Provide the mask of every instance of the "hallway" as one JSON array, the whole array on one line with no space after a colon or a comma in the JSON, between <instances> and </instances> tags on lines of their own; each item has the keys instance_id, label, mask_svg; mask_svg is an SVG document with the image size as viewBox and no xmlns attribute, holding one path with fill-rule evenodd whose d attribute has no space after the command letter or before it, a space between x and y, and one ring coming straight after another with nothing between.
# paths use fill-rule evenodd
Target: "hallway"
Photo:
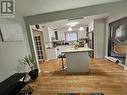
<instances>
[{"instance_id":1,"label":"hallway","mask_svg":"<svg viewBox=\"0 0 127 95\"><path fill-rule=\"evenodd\" d=\"M38 79L34 82L30 83L30 84L33 88L33 95L57 95L57 93L66 92L75 92L80 93L78 92L87 93L100 92L105 94L106 95L127 95L127 89L126 91L127 85L127 71L122 70L122 68L115 64L105 59L90 59L89 64L90 62L90 73L88 74L75 74L71 75L59 70L60 64L58 61L59 60L52 60L48 61L43 64L40 65L42 70Z\"/></svg>"}]
</instances>

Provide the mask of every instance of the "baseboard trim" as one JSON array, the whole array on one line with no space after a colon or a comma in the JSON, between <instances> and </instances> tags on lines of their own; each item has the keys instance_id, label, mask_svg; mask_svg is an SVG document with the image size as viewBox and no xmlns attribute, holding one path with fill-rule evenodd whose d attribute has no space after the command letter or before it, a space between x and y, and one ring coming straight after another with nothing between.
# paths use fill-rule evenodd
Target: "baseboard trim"
<instances>
[{"instance_id":1,"label":"baseboard trim","mask_svg":"<svg viewBox=\"0 0 127 95\"><path fill-rule=\"evenodd\" d=\"M117 64L122 67L123 67L124 70L127 70L127 67L124 65L120 63Z\"/></svg>"},{"instance_id":2,"label":"baseboard trim","mask_svg":"<svg viewBox=\"0 0 127 95\"><path fill-rule=\"evenodd\" d=\"M108 57L106 56L105 58L112 62L117 63L118 63L118 65L122 67L124 70L127 70L127 67L125 65L121 64L121 61L117 59L112 57Z\"/></svg>"}]
</instances>

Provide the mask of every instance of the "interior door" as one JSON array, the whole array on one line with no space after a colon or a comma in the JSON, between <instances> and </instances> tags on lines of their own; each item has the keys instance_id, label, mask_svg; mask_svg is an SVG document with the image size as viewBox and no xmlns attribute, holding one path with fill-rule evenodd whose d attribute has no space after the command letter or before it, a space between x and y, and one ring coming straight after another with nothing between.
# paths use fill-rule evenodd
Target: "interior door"
<instances>
[{"instance_id":1,"label":"interior door","mask_svg":"<svg viewBox=\"0 0 127 95\"><path fill-rule=\"evenodd\" d=\"M42 31L40 31L33 29L33 33L34 39L35 44L36 52L39 62L44 61L44 52L45 54L44 49L43 34Z\"/></svg>"}]
</instances>

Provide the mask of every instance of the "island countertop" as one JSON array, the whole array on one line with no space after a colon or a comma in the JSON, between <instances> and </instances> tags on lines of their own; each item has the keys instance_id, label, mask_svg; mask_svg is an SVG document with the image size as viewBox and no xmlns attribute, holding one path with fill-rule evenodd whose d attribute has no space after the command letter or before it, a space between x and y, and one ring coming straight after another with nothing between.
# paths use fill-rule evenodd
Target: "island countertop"
<instances>
[{"instance_id":1,"label":"island countertop","mask_svg":"<svg viewBox=\"0 0 127 95\"><path fill-rule=\"evenodd\" d=\"M93 51L93 49L86 47L81 47L77 49L72 48L64 49L66 50L62 51L62 53L66 53L75 52L86 52Z\"/></svg>"}]
</instances>

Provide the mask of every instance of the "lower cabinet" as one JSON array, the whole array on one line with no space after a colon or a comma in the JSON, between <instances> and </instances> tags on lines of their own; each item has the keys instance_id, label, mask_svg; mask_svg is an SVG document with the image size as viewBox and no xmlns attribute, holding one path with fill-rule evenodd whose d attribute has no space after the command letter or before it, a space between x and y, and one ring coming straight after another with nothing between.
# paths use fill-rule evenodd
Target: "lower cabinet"
<instances>
[{"instance_id":1,"label":"lower cabinet","mask_svg":"<svg viewBox=\"0 0 127 95\"><path fill-rule=\"evenodd\" d=\"M47 60L55 59L59 56L57 55L60 55L62 51L68 48L69 48L73 47L69 45L69 46L64 45L62 46L58 46L54 48L52 48L46 49Z\"/></svg>"},{"instance_id":2,"label":"lower cabinet","mask_svg":"<svg viewBox=\"0 0 127 95\"><path fill-rule=\"evenodd\" d=\"M55 48L49 48L51 49L46 49L47 60L54 59L56 58L56 52Z\"/></svg>"}]
</instances>

